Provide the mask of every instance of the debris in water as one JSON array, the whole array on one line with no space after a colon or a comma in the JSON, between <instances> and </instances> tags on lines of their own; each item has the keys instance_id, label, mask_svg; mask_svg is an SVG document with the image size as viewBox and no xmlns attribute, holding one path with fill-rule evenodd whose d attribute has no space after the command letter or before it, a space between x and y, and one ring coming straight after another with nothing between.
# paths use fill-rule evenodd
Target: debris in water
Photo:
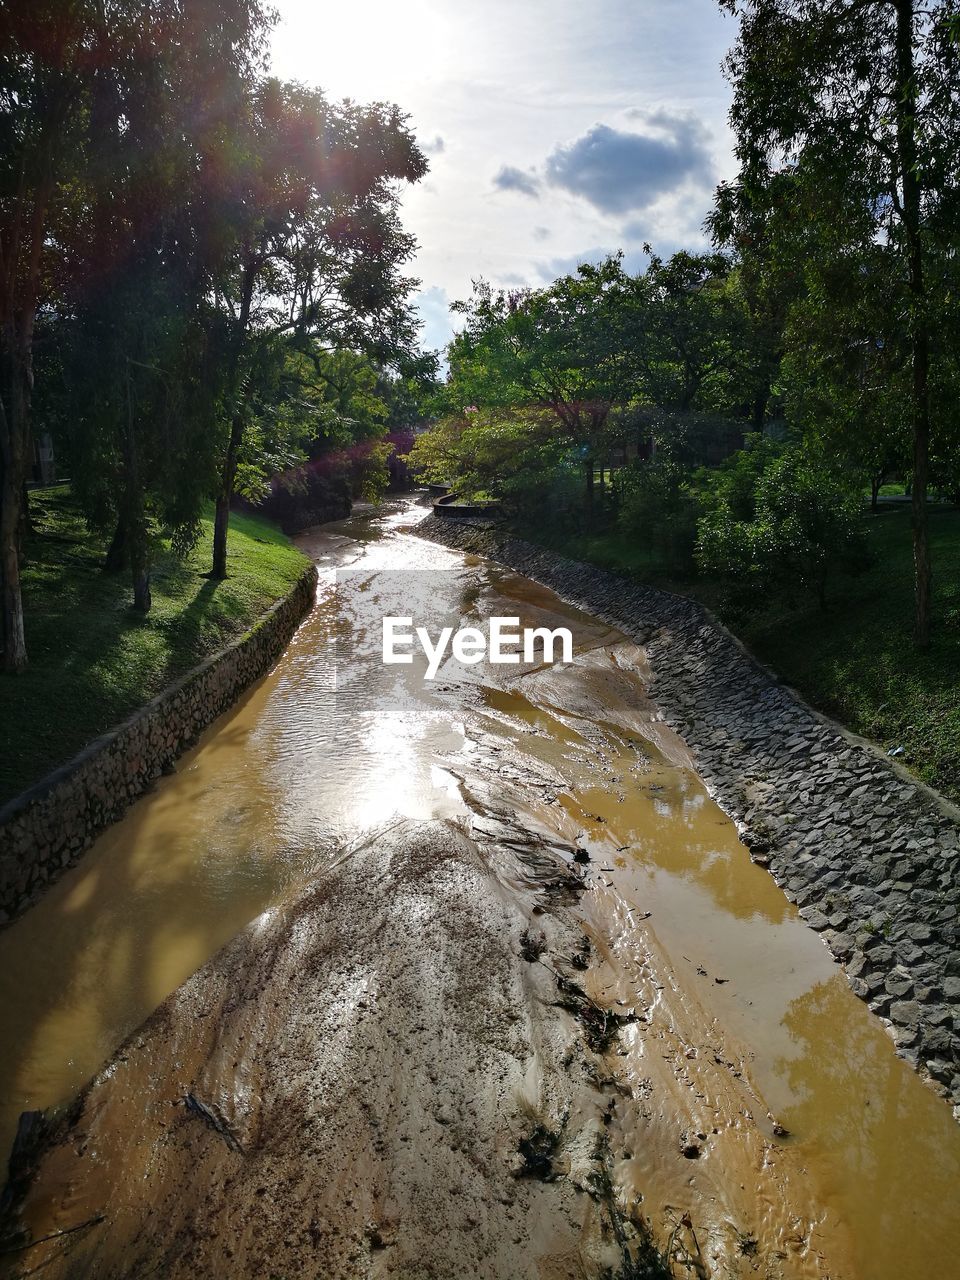
<instances>
[{"instance_id":1,"label":"debris in water","mask_svg":"<svg viewBox=\"0 0 960 1280\"><path fill-rule=\"evenodd\" d=\"M621 1026L638 1022L640 1017L634 1012L620 1014L604 1009L595 1002L574 981L557 974L557 985L563 998L556 1002L557 1006L570 1012L581 1024L589 1048L596 1053L606 1052Z\"/></svg>"},{"instance_id":2,"label":"debris in water","mask_svg":"<svg viewBox=\"0 0 960 1280\"><path fill-rule=\"evenodd\" d=\"M580 946L571 958L571 963L574 968L580 971L586 970L589 965L589 960L591 952L591 943L585 935L581 940Z\"/></svg>"},{"instance_id":3,"label":"debris in water","mask_svg":"<svg viewBox=\"0 0 960 1280\"><path fill-rule=\"evenodd\" d=\"M554 1181L557 1175L553 1165L553 1157L559 1142L559 1136L539 1124L530 1136L522 1139L519 1144L518 1150L524 1164L516 1176L534 1178L546 1182Z\"/></svg>"},{"instance_id":4,"label":"debris in water","mask_svg":"<svg viewBox=\"0 0 960 1280\"><path fill-rule=\"evenodd\" d=\"M539 934L535 937L530 934L529 930L524 930L520 938L520 949L523 959L531 963L538 961L546 948L546 941L543 935Z\"/></svg>"}]
</instances>

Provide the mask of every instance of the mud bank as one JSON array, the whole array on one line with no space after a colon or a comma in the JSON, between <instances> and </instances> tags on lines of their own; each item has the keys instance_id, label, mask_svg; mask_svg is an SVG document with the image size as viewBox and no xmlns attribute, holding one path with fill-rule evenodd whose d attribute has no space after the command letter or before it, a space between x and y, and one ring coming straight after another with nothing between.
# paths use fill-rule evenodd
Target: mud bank
<instances>
[{"instance_id":1,"label":"mud bank","mask_svg":"<svg viewBox=\"0 0 960 1280\"><path fill-rule=\"evenodd\" d=\"M342 854L321 883L268 911L183 986L122 1047L57 1126L41 1132L17 1155L3 1234L8 1274L71 1277L303 1276L326 1280L449 1280L453 1275L516 1280L637 1280L686 1274L818 1278L849 1275L842 1224L821 1206L801 1159L752 1121L757 1102L718 1031L708 1062L689 1048L703 1018L656 982L615 1003L593 998L611 973L599 936L585 937L577 906L585 884L572 847L489 812L459 821L400 822ZM651 1225L675 1262L670 1270L651 1244Z\"/></svg>"},{"instance_id":2,"label":"mud bank","mask_svg":"<svg viewBox=\"0 0 960 1280\"><path fill-rule=\"evenodd\" d=\"M173 996L118 1052L53 1139L30 1186L24 1218L39 1204L47 1233L88 1224L26 1252L23 1266L51 1276L222 1276L401 1277L498 1276L549 1278L648 1274L642 1223L612 1199L604 1100L581 1069L585 1051L574 1019L558 1007L555 976L544 964L522 961L535 895L506 894L475 843L450 823L402 824L344 855L320 887L262 917ZM572 877L559 852L543 848L526 875L539 881L538 948L572 952L578 941L560 907Z\"/></svg>"},{"instance_id":3,"label":"mud bank","mask_svg":"<svg viewBox=\"0 0 960 1280\"><path fill-rule=\"evenodd\" d=\"M747 654L741 645L697 603L564 558L510 536L486 522L444 522L430 516L414 532L446 546L489 557L541 583L643 644L651 665L651 693L666 720L687 742L710 792L735 822L755 861L766 867L843 966L854 992L889 1024L899 1055L922 1072L936 1090L960 1107L960 858L960 825L925 789L905 779L869 749L825 723Z\"/></svg>"}]
</instances>

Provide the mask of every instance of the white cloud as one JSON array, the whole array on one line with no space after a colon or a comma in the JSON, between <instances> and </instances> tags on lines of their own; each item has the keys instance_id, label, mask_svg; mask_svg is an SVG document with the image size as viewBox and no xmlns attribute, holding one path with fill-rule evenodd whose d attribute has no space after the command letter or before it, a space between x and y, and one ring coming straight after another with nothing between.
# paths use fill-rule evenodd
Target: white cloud
<instances>
[{"instance_id":1,"label":"white cloud","mask_svg":"<svg viewBox=\"0 0 960 1280\"><path fill-rule=\"evenodd\" d=\"M444 289L438 286L432 286L420 291L413 299L423 324L422 344L425 350L436 350L445 347L452 334L453 328L449 311L450 301Z\"/></svg>"},{"instance_id":2,"label":"white cloud","mask_svg":"<svg viewBox=\"0 0 960 1280\"><path fill-rule=\"evenodd\" d=\"M720 12L715 0L606 0L593 6L574 0L485 0L482 5L453 5L447 0L353 0L349 6L320 6L313 0L276 0L282 20L273 40L273 72L323 86L333 98L397 101L432 155L430 182L404 192L403 221L421 243L413 271L424 281L420 298L428 324L428 345L437 346L452 333L445 300L468 296L472 279L482 276L497 285L519 280L542 281L601 246L637 254L645 238L660 252L682 243L698 249L711 195L706 175L731 176L734 169L726 120L730 92L720 73L721 59L734 34L734 22ZM515 186L490 184L507 170L541 186L539 204ZM545 226L549 226L549 258L545 258ZM695 120L710 137L696 133Z\"/></svg>"}]
</instances>

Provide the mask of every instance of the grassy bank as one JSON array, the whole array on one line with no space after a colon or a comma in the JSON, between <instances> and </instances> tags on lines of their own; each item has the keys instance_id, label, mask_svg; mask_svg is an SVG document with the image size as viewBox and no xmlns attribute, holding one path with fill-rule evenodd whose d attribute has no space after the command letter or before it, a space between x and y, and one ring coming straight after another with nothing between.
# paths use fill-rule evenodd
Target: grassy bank
<instances>
[{"instance_id":1,"label":"grassy bank","mask_svg":"<svg viewBox=\"0 0 960 1280\"><path fill-rule=\"evenodd\" d=\"M820 709L888 750L904 749L897 757L926 782L960 803L960 509L936 506L931 509L931 537L935 578L934 637L930 651L920 655L912 644L913 572L909 509L892 503L865 517L875 562L869 572L836 585L825 612L803 595L771 598L747 614L732 607L719 583L671 576L655 553L617 532L545 537L528 528L523 534L574 557L629 572L632 576L696 597L714 609L756 655Z\"/></svg>"},{"instance_id":2,"label":"grassy bank","mask_svg":"<svg viewBox=\"0 0 960 1280\"><path fill-rule=\"evenodd\" d=\"M131 609L129 574L107 575L101 572L105 543L89 533L65 485L31 494L31 513L36 530L28 540L23 576L29 667L19 676L0 676L0 805L122 719L180 675L248 629L273 602L286 594L308 562L282 534L261 519L233 515L228 545L229 578L215 583L204 577L211 560L212 523L205 520L202 541L184 561L164 546L156 557L152 579L153 609L144 619Z\"/></svg>"}]
</instances>

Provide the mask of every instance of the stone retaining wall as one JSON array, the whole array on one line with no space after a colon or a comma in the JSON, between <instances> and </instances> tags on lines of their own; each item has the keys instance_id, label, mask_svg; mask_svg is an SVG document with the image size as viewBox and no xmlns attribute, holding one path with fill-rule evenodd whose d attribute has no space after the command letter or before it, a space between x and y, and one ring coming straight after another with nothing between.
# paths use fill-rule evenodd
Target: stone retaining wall
<instances>
[{"instance_id":1,"label":"stone retaining wall","mask_svg":"<svg viewBox=\"0 0 960 1280\"><path fill-rule=\"evenodd\" d=\"M852 989L889 1025L899 1054L929 1077L936 1090L960 1107L960 873L960 823L955 809L896 770L874 750L816 714L747 653L743 646L698 603L565 558L510 536L487 522L450 522L428 517L415 532L449 547L488 556L537 581L619 629L646 648L653 674L651 691L665 719L688 742L707 788L734 821L755 862L764 865L843 965Z\"/></svg>"},{"instance_id":2,"label":"stone retaining wall","mask_svg":"<svg viewBox=\"0 0 960 1280\"><path fill-rule=\"evenodd\" d=\"M265 673L282 652L315 600L317 571L310 565L287 596L278 602L243 636L187 674L117 728L91 743L73 760L0 809L0 925L13 919L86 850L99 832L122 815L126 808L195 741L207 726L234 703L243 691Z\"/></svg>"}]
</instances>

